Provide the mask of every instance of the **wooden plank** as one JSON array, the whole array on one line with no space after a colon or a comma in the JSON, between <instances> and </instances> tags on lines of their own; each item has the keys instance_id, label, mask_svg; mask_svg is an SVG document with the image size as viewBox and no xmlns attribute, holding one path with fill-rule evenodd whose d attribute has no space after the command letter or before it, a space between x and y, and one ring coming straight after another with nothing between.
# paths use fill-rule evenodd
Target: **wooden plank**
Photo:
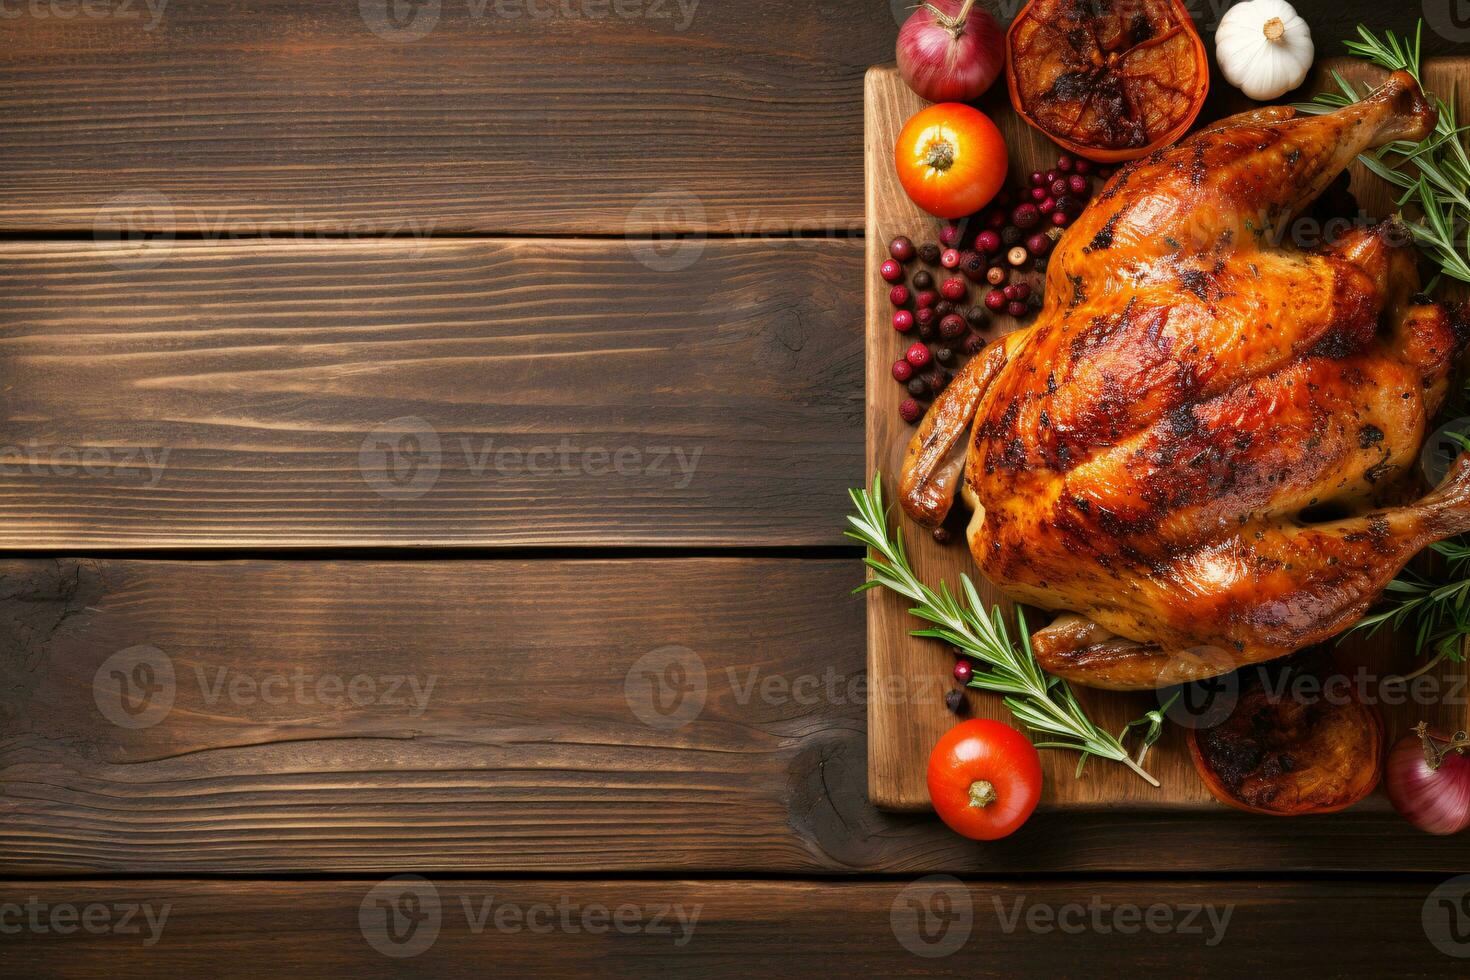
<instances>
[{"instance_id":1,"label":"wooden plank","mask_svg":"<svg viewBox=\"0 0 1470 980\"><path fill-rule=\"evenodd\" d=\"M14 243L0 247L0 548L45 548L390 545L790 545L839 543L845 490L861 478L861 337L856 320L861 245L854 241L692 241L671 268L622 242L525 240L306 244L260 240L249 243L170 242L157 245Z\"/></svg>"},{"instance_id":2,"label":"wooden plank","mask_svg":"<svg viewBox=\"0 0 1470 980\"><path fill-rule=\"evenodd\" d=\"M379 881L239 882L173 881L43 881L0 884L0 904L17 930L0 945L0 969L32 977L234 976L245 962L281 975L472 977L480 976L641 977L673 966L681 976L804 977L815 972L886 976L1069 976L1085 961L1090 975L1123 975L1144 968L1180 975L1296 974L1309 950L1312 975L1454 975L1469 946L1446 929L1447 910L1430 905L1438 880L1385 883L1356 880L1302 883L1245 881L960 882L956 879L825 884L797 881L430 880L412 877ZM1444 893L1463 898L1464 887L1449 886Z\"/></svg>"},{"instance_id":3,"label":"wooden plank","mask_svg":"<svg viewBox=\"0 0 1470 980\"><path fill-rule=\"evenodd\" d=\"M954 835L935 819L880 813L866 801L864 715L870 698L939 700L943 686L872 689L864 667L862 601L847 594L862 572L856 561L699 559L610 561L172 562L64 559L5 561L0 576L0 874L250 874L324 872L737 872L846 874L850 872L1375 869L1434 870L1470 862L1470 836L1443 840L1418 833L1382 805L1322 820L1265 821L1215 808L1200 814L1122 806L1079 811L1045 807L1012 839L984 848Z\"/></svg>"},{"instance_id":4,"label":"wooden plank","mask_svg":"<svg viewBox=\"0 0 1470 980\"><path fill-rule=\"evenodd\" d=\"M246 15L234 0L115 0L98 4L17 4L7 16L0 79L0 230L92 230L99 220L132 220L134 228L165 227L226 239L270 231L291 236L557 233L640 234L708 230L752 236L803 230L855 230L861 227L861 77L868 64L891 58L896 25L887 3L847 4L842 11L763 0L721 4L704 0L472 0L255 2Z\"/></svg>"},{"instance_id":5,"label":"wooden plank","mask_svg":"<svg viewBox=\"0 0 1470 980\"><path fill-rule=\"evenodd\" d=\"M892 170L892 149L903 122L923 105L891 68L876 68L869 72L867 87L868 218L867 249L867 440L869 472L882 471L891 497L912 430L895 412L903 393L892 380L888 368L912 339L891 330L888 286L874 272L893 236L906 233L917 241L936 239L940 223L922 213L907 199ZM1210 798L1197 776L1182 739L1151 753L1150 770L1162 784L1157 791L1123 768L1094 763L1084 780L1072 778L1075 756L1064 752L1043 755L1048 789L1043 799L1056 806L1208 807ZM955 720L941 705L877 701L870 704L869 791L875 804L897 810L925 810L930 808L923 767L931 746ZM916 684L924 677L948 671L952 660L937 643L910 637L909 603L883 590L869 592L869 668L875 686ZM1058 149L1014 114L1003 93L993 93L984 106L1006 135L1013 176L1054 165ZM975 574L959 523L953 523L954 541L937 546L920 527L904 520L915 568L927 582L956 581L961 573ZM1113 732L1161 703L1155 693L1120 694L1077 689L1091 718ZM1400 643L1387 633L1373 640L1356 639L1337 649L1347 664L1361 666L1373 679L1402 672L1407 666ZM1456 730L1467 725L1465 702L1418 705L1413 699L1384 705L1388 732L1396 738L1422 719ZM1458 91L1461 116L1470 115L1470 58L1432 60L1427 83L1438 92ZM1387 186L1355 164L1352 188L1369 215L1391 212ZM1364 84L1382 75L1353 61L1324 61L1304 93L1332 86L1330 72L1335 69ZM986 717L1009 718L998 696L969 694L972 710ZM1464 677L1446 667L1441 691L1462 689ZM1000 602L1000 593L982 579L981 592L987 603ZM992 338L1013 329L1014 322L1003 318L986 335ZM1236 98L1232 109L1247 108Z\"/></svg>"}]
</instances>

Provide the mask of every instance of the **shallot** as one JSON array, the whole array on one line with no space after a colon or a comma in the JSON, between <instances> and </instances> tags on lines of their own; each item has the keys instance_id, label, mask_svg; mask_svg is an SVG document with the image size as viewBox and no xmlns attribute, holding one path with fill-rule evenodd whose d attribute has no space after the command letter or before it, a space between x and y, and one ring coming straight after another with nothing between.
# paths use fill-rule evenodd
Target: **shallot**
<instances>
[{"instance_id":1,"label":"shallot","mask_svg":"<svg viewBox=\"0 0 1470 980\"><path fill-rule=\"evenodd\" d=\"M1470 759L1463 754L1470 741L1462 731L1450 739L1433 734L1422 721L1411 735L1406 736L1393 747L1385 767L1385 789L1392 805L1411 824L1431 834L1448 835L1457 833L1470 825Z\"/></svg>"},{"instance_id":2,"label":"shallot","mask_svg":"<svg viewBox=\"0 0 1470 980\"><path fill-rule=\"evenodd\" d=\"M1004 34L995 17L984 9L974 9L974 0L930 0L921 5L905 22L898 36L896 54L900 74L914 92L931 102L972 102L987 91L1005 67Z\"/></svg>"}]
</instances>

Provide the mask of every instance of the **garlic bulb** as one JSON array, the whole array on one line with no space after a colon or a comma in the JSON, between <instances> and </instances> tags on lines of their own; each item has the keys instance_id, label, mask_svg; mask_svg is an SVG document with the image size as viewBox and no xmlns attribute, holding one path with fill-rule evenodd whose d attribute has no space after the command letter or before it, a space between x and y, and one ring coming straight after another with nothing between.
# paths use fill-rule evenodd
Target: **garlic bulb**
<instances>
[{"instance_id":1,"label":"garlic bulb","mask_svg":"<svg viewBox=\"0 0 1470 980\"><path fill-rule=\"evenodd\" d=\"M1264 101L1280 97L1303 82L1312 65L1315 51L1308 25L1285 0L1248 0L1230 8L1221 20L1216 33L1216 51L1218 63L1225 78L1252 99Z\"/></svg>"}]
</instances>

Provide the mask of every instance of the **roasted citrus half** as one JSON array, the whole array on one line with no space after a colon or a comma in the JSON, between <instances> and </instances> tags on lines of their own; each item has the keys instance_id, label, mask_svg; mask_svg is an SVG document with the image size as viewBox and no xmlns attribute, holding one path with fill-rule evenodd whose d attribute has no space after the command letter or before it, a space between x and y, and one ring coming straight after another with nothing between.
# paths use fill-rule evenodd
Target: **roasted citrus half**
<instances>
[{"instance_id":1,"label":"roasted citrus half","mask_svg":"<svg viewBox=\"0 0 1470 980\"><path fill-rule=\"evenodd\" d=\"M1008 80L1012 105L1026 120L1064 148L1098 162L1128 161L1179 139L1198 116L1209 88L1208 60L1203 43L1180 0L1031 0L1008 31Z\"/></svg>"},{"instance_id":2,"label":"roasted citrus half","mask_svg":"<svg viewBox=\"0 0 1470 980\"><path fill-rule=\"evenodd\" d=\"M1240 669L1237 701L1229 717L1217 725L1190 730L1189 741L1195 766L1210 792L1223 803L1251 812L1283 816L1331 812L1343 809L1367 796L1379 782L1383 753L1383 729L1377 710L1362 701L1358 683L1337 669L1331 657L1316 649L1282 660Z\"/></svg>"}]
</instances>

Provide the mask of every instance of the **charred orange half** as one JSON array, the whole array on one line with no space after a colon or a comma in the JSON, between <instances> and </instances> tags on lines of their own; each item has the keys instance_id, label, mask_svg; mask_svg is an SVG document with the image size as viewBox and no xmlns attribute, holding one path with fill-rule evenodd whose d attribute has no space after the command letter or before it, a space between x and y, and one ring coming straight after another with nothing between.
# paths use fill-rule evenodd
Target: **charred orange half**
<instances>
[{"instance_id":1,"label":"charred orange half","mask_svg":"<svg viewBox=\"0 0 1470 980\"><path fill-rule=\"evenodd\" d=\"M1179 139L1197 118L1209 89L1208 59L1202 40L1180 0L1032 0L1010 27L1007 37L1009 91L1014 108L1029 123L1069 151L1102 163L1135 159Z\"/></svg>"}]
</instances>

